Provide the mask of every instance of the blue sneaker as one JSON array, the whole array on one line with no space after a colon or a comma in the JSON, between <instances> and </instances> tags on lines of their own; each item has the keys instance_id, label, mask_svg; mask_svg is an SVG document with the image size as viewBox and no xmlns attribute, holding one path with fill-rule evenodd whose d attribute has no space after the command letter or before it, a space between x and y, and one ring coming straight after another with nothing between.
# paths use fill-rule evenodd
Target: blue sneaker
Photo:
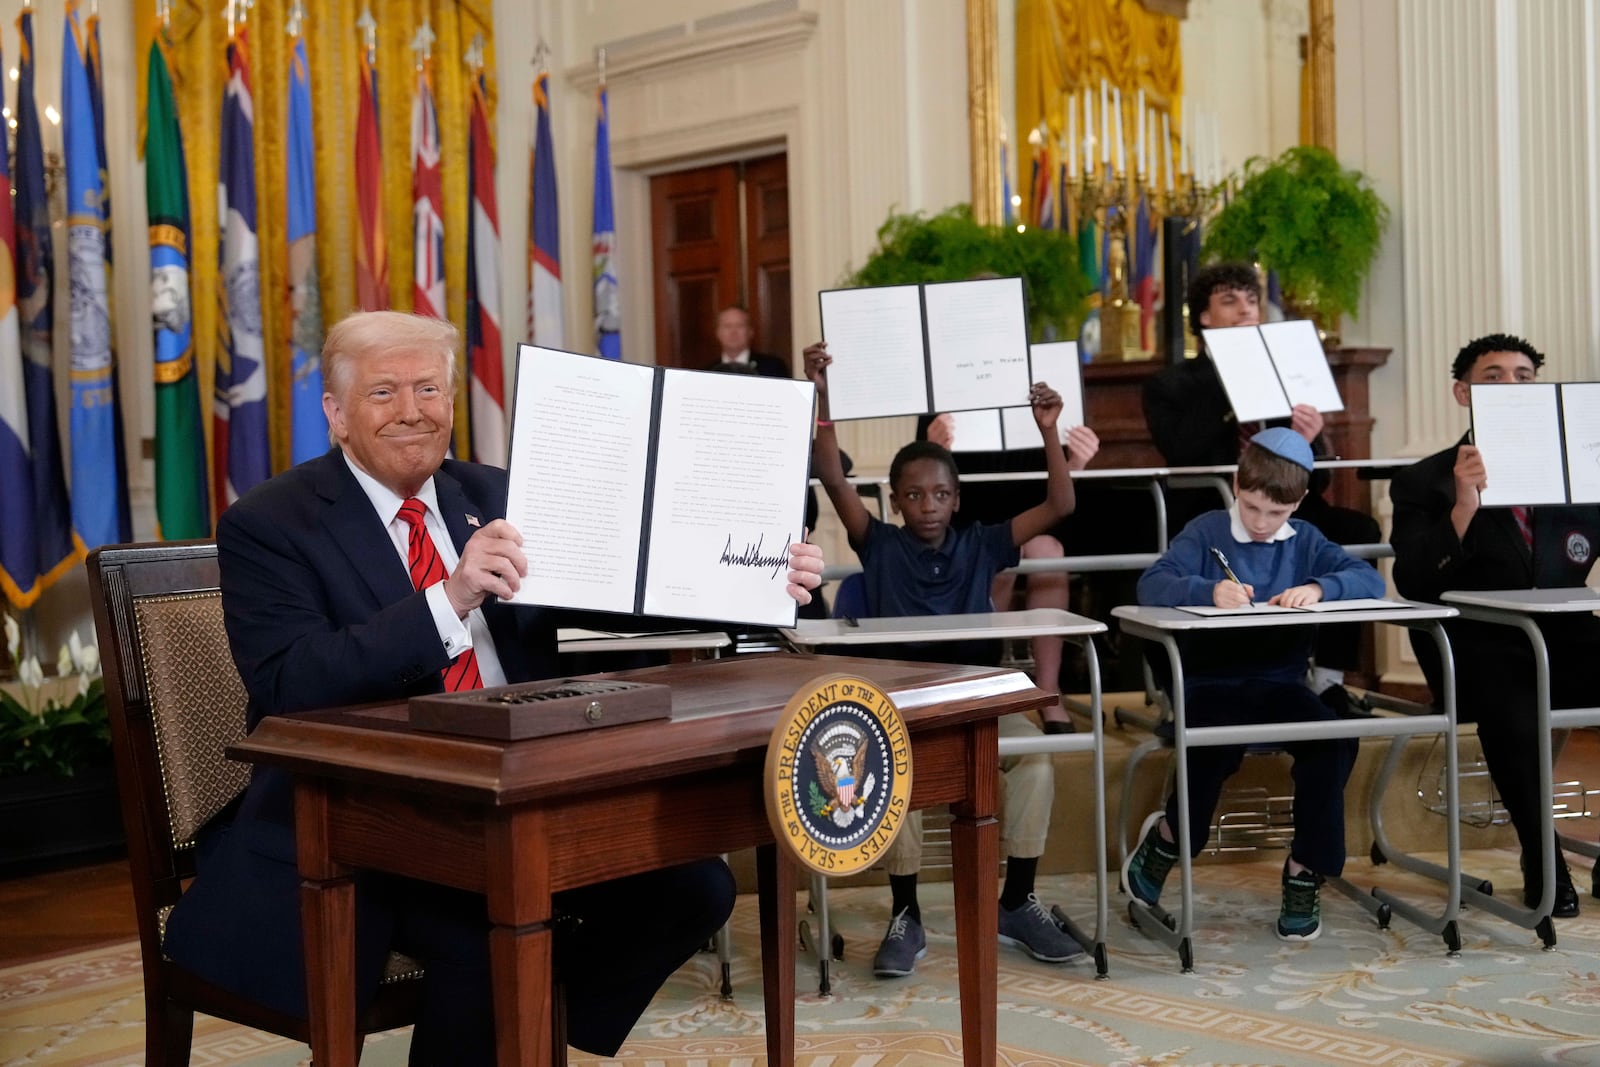
<instances>
[{"instance_id":1,"label":"blue sneaker","mask_svg":"<svg viewBox=\"0 0 1600 1067\"><path fill-rule=\"evenodd\" d=\"M925 933L921 923L909 916L909 908L904 908L893 917L874 959L873 966L874 974L879 977L904 977L913 973L916 961L924 957L927 951Z\"/></svg>"},{"instance_id":2,"label":"blue sneaker","mask_svg":"<svg viewBox=\"0 0 1600 1067\"><path fill-rule=\"evenodd\" d=\"M1136 851L1130 855L1122 870L1122 882L1126 891L1151 907L1157 903L1165 880L1178 857L1176 846L1165 841L1160 834L1159 826L1164 814L1158 811L1148 815L1141 827L1141 841Z\"/></svg>"},{"instance_id":3,"label":"blue sneaker","mask_svg":"<svg viewBox=\"0 0 1600 1067\"><path fill-rule=\"evenodd\" d=\"M1282 875L1282 904L1276 927L1277 936L1283 941L1308 941L1316 939L1320 934L1320 885L1323 880L1321 876L1308 869L1298 874L1289 874L1287 860Z\"/></svg>"}]
</instances>

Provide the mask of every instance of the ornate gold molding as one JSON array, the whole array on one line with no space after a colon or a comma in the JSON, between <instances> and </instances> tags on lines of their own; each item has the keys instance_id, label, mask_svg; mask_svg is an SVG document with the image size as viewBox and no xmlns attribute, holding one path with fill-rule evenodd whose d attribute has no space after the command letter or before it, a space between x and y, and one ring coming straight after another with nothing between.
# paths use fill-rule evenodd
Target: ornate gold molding
<instances>
[{"instance_id":1,"label":"ornate gold molding","mask_svg":"<svg viewBox=\"0 0 1600 1067\"><path fill-rule=\"evenodd\" d=\"M999 109L998 0L966 0L969 124L969 145L972 209L975 220L984 225L998 224L1002 217L1000 207L1001 183L998 154L1000 118Z\"/></svg>"},{"instance_id":2,"label":"ornate gold molding","mask_svg":"<svg viewBox=\"0 0 1600 1067\"><path fill-rule=\"evenodd\" d=\"M1335 48L1333 0L1309 0L1309 36L1308 61L1310 76L1311 143L1336 154Z\"/></svg>"}]
</instances>

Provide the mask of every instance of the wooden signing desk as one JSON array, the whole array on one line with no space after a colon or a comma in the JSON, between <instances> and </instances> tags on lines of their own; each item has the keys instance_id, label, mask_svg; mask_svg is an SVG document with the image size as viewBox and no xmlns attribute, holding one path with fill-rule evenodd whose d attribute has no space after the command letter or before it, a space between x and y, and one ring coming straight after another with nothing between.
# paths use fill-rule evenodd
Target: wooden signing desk
<instances>
[{"instance_id":1,"label":"wooden signing desk","mask_svg":"<svg viewBox=\"0 0 1600 1067\"><path fill-rule=\"evenodd\" d=\"M787 700L819 675L843 671L870 678L891 694L911 734L914 765L912 808L951 804L964 1064L993 1066L996 1054L998 716L1033 709L1049 698L1018 671L801 655L755 655L618 673L616 677L671 685L673 718L521 742L499 742L412 731L404 703L266 718L228 756L293 771L313 1060L324 1067L352 1067L356 1062L353 871L374 868L487 896L499 1063L544 1066L561 1062L560 1025L552 983L552 893L756 845L769 1063L794 1063L794 951L796 864L778 852L767 822L762 787L767 741Z\"/></svg>"}]
</instances>

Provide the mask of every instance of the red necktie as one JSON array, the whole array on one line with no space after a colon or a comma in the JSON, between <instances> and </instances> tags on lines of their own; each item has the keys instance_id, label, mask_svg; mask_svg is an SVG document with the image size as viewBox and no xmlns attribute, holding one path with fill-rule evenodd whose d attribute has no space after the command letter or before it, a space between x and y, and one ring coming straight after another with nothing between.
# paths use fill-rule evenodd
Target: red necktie
<instances>
[{"instance_id":1,"label":"red necktie","mask_svg":"<svg viewBox=\"0 0 1600 1067\"><path fill-rule=\"evenodd\" d=\"M445 579L446 573L437 549L423 524L426 506L420 499L410 498L403 502L397 516L409 525L408 556L408 569L415 589L421 591ZM483 684L475 652L469 648L454 659L442 672L445 689L451 692L481 688Z\"/></svg>"},{"instance_id":2,"label":"red necktie","mask_svg":"<svg viewBox=\"0 0 1600 1067\"><path fill-rule=\"evenodd\" d=\"M1513 506L1511 510L1521 534L1528 547L1532 548L1533 534L1529 509L1524 506Z\"/></svg>"}]
</instances>

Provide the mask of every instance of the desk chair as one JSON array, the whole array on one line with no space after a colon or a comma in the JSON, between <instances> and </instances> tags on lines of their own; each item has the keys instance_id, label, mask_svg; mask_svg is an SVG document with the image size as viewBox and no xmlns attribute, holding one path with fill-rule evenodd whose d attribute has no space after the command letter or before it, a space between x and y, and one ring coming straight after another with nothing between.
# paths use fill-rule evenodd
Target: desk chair
<instances>
[{"instance_id":1,"label":"desk chair","mask_svg":"<svg viewBox=\"0 0 1600 1067\"><path fill-rule=\"evenodd\" d=\"M196 1011L303 1042L309 1042L308 1022L266 1008L201 979L164 956L161 946L166 920L193 872L197 832L244 791L250 767L225 759L224 749L244 734L246 695L232 660L224 628L215 544L199 541L108 547L91 552L87 562L94 618L102 657L113 747L129 853L143 967L147 1064L188 1064ZM363 1034L410 1024L416 1015L421 972L417 963L397 954L390 957L385 981L361 1026Z\"/></svg>"}]
</instances>

